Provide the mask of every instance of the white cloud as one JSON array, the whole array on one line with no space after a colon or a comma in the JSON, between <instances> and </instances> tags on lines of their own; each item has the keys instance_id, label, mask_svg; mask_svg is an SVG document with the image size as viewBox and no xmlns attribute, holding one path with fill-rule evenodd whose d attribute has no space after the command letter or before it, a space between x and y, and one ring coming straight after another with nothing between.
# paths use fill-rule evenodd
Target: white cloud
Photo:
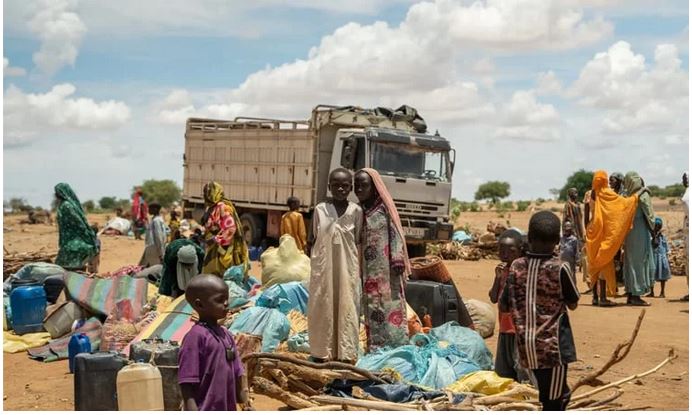
<instances>
[{"instance_id":1,"label":"white cloud","mask_svg":"<svg viewBox=\"0 0 692 415\"><path fill-rule=\"evenodd\" d=\"M6 77L14 77L25 76L27 71L23 68L19 67L14 67L10 66L10 63L8 58L4 57L3 60L3 76Z\"/></svg>"},{"instance_id":2,"label":"white cloud","mask_svg":"<svg viewBox=\"0 0 692 415\"><path fill-rule=\"evenodd\" d=\"M562 90L562 84L553 71L539 73L537 80L537 93L540 95L554 95L559 94Z\"/></svg>"},{"instance_id":3,"label":"white cloud","mask_svg":"<svg viewBox=\"0 0 692 415\"><path fill-rule=\"evenodd\" d=\"M193 103L190 93L186 90L180 89L175 89L167 96L166 96L162 102L156 105L158 113L158 121L164 124L180 125L181 123L185 123L186 119L193 116L197 112Z\"/></svg>"},{"instance_id":4,"label":"white cloud","mask_svg":"<svg viewBox=\"0 0 692 415\"><path fill-rule=\"evenodd\" d=\"M4 105L5 139L16 145L25 144L41 133L69 130L96 129L114 129L121 126L130 119L130 108L122 102L110 100L97 102L90 98L72 98L76 90L74 85L67 83L54 86L50 91L42 94L26 93L11 84L4 94Z\"/></svg>"},{"instance_id":5,"label":"white cloud","mask_svg":"<svg viewBox=\"0 0 692 415\"><path fill-rule=\"evenodd\" d=\"M576 98L581 105L606 110L602 123L602 128L605 133L619 134L656 129L657 131L687 133L688 95L688 73L682 69L677 49L674 45L664 44L656 46L653 66L647 66L645 56L632 52L630 44L620 41L611 46L607 52L598 53L583 68L579 77L570 88L569 96Z\"/></svg>"},{"instance_id":6,"label":"white cloud","mask_svg":"<svg viewBox=\"0 0 692 415\"><path fill-rule=\"evenodd\" d=\"M45 0L36 4L36 12L28 23L29 30L41 40L40 50L33 54L33 60L38 69L43 73L50 76L66 65L74 65L78 53L82 38L87 29L78 14L74 12L77 6L77 0Z\"/></svg>"},{"instance_id":7,"label":"white cloud","mask_svg":"<svg viewBox=\"0 0 692 415\"><path fill-rule=\"evenodd\" d=\"M516 91L513 95L511 101L503 108L504 120L503 125L497 128L494 135L498 138L519 139L541 141L550 141L558 139L560 136L558 125L560 121L560 117L556 109L551 104L543 104L537 101L535 91Z\"/></svg>"}]
</instances>

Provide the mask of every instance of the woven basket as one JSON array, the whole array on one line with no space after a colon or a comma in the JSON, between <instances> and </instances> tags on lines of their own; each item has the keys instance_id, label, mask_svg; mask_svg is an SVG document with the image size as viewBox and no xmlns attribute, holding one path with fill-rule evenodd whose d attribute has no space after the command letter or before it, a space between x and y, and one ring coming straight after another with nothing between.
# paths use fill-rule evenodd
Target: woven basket
<instances>
[{"instance_id":1,"label":"woven basket","mask_svg":"<svg viewBox=\"0 0 692 415\"><path fill-rule=\"evenodd\" d=\"M415 258L410 260L413 279L435 281L435 282L446 283L451 280L451 276L443 262L441 257L437 256L428 256L421 258Z\"/></svg>"}]
</instances>

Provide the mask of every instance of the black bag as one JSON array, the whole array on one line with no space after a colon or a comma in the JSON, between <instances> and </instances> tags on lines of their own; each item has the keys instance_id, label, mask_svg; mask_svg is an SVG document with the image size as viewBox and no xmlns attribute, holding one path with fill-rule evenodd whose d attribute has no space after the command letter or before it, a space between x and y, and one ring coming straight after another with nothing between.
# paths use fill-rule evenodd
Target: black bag
<instances>
[{"instance_id":1,"label":"black bag","mask_svg":"<svg viewBox=\"0 0 692 415\"><path fill-rule=\"evenodd\" d=\"M406 301L419 316L422 319L426 312L431 316L433 327L437 327L449 321L457 321L461 326L468 327L472 326L473 322L467 310L461 297L458 293L454 285L450 283L442 283L424 280L409 280L406 285L405 292Z\"/></svg>"},{"instance_id":2,"label":"black bag","mask_svg":"<svg viewBox=\"0 0 692 415\"><path fill-rule=\"evenodd\" d=\"M56 274L48 277L44 280L43 285L46 295L47 301L52 304L54 304L62 291L64 286L63 274Z\"/></svg>"}]
</instances>

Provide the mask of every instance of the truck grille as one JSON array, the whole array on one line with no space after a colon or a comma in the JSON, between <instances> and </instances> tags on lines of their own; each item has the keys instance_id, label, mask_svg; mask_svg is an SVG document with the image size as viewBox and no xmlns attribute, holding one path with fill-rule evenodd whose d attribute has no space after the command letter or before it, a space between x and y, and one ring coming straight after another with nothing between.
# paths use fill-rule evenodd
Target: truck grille
<instances>
[{"instance_id":1,"label":"truck grille","mask_svg":"<svg viewBox=\"0 0 692 415\"><path fill-rule=\"evenodd\" d=\"M396 208L401 215L416 215L428 217L446 214L448 212L443 212L444 204L416 201L394 200Z\"/></svg>"}]
</instances>

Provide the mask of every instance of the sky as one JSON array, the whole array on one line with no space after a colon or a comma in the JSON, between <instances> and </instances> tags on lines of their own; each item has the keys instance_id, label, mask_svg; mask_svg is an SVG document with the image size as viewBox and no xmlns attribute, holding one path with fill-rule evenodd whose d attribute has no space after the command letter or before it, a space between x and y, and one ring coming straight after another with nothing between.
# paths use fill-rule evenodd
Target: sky
<instances>
[{"instance_id":1,"label":"sky","mask_svg":"<svg viewBox=\"0 0 692 415\"><path fill-rule=\"evenodd\" d=\"M549 189L563 187L567 177L576 170L638 171L648 184L666 185L678 182L689 163L689 2L677 0L494 0L458 1L352 0L348 2L259 0L251 2L236 0L119 0L7 0L3 2L3 200L22 196L32 205L49 206L56 182L70 183L82 201L109 196L128 198L132 187L148 179L173 179L182 186L185 119L192 116L231 119L237 115L306 120L316 104L398 107L405 104L416 108L433 131L449 139L457 153L452 196L471 201L478 185L492 179L510 182L512 201L550 196Z\"/></svg>"}]
</instances>

